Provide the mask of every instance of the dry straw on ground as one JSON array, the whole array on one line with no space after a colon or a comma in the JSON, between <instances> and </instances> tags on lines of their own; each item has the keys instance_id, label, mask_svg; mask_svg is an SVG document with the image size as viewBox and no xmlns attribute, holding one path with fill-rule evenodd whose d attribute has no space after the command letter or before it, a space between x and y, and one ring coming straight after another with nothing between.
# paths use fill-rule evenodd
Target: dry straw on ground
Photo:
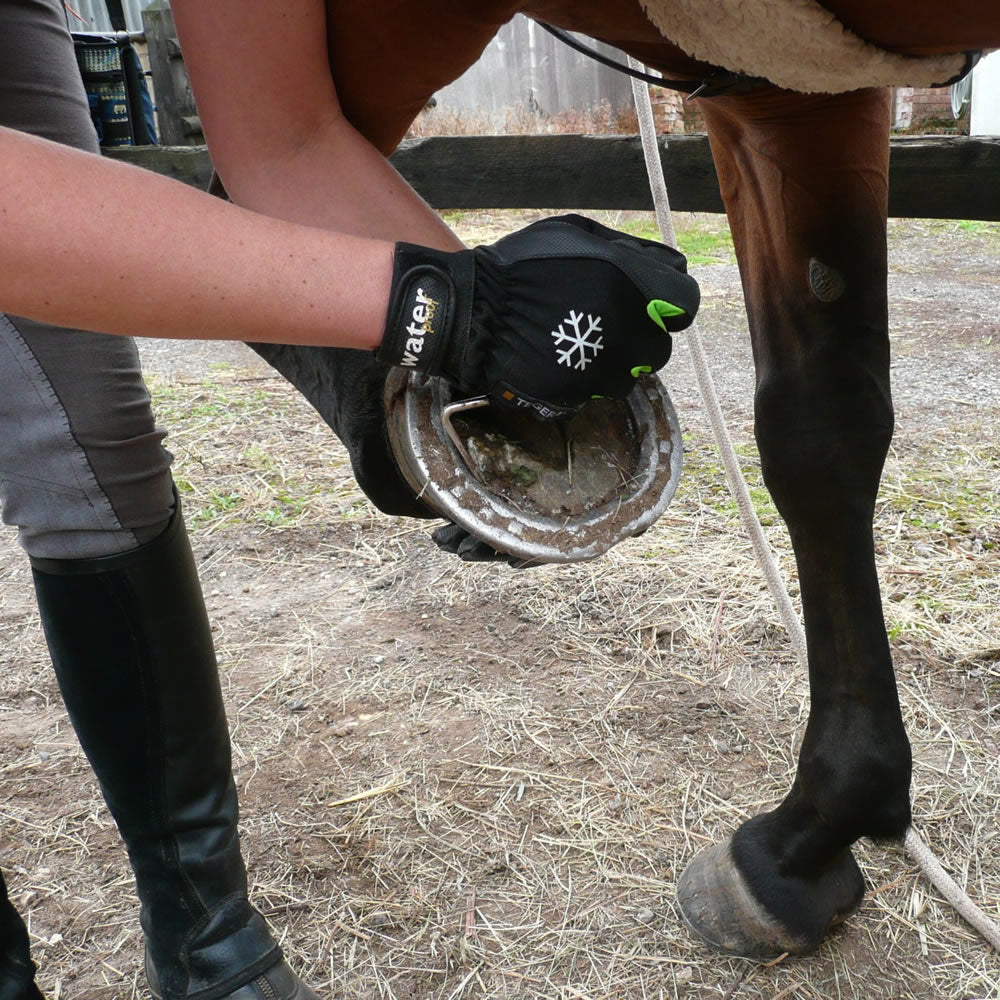
<instances>
[{"instance_id":1,"label":"dry straw on ground","mask_svg":"<svg viewBox=\"0 0 1000 1000\"><path fill-rule=\"evenodd\" d=\"M429 107L415 120L407 134L408 139L442 135L605 134L629 135L638 133L638 121L632 105L614 106L607 101L600 101L587 110L547 113L539 110L533 111L523 105L508 107L495 114Z\"/></svg>"},{"instance_id":2,"label":"dry straw on ground","mask_svg":"<svg viewBox=\"0 0 1000 1000\"><path fill-rule=\"evenodd\" d=\"M788 790L809 696L742 532L698 410L683 402L688 467L674 504L657 526L594 563L527 570L463 565L434 549L425 525L375 514L354 485L344 452L301 400L248 359L248 365L150 378L172 445L216 634L244 812L242 826L256 903L268 914L290 957L324 998L618 1000L622 998L904 998L966 1000L998 996L1000 960L946 908L895 845L861 844L858 853L871 889L862 910L814 956L763 966L717 957L690 940L672 902L675 879L695 851L777 801ZM906 423L890 455L876 521L879 561L907 725L915 747L914 803L920 829L960 882L994 916L1000 915L998 728L1000 724L998 404ZM117 836L62 712L40 640L24 562L4 539L0 606L6 665L0 677L3 859L15 899L29 919L43 986L50 997L145 997L136 904ZM783 528L765 499L744 409L734 430L755 496L794 594L794 569ZM721 332L722 366L747 363ZM687 401L683 350L669 376Z\"/></svg>"}]
</instances>

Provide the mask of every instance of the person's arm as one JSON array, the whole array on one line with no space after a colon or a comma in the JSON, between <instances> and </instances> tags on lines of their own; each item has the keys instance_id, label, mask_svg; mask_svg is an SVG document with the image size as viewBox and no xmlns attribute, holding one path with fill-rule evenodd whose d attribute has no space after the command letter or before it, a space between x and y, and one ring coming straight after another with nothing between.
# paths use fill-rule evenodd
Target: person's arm
<instances>
[{"instance_id":1,"label":"person's arm","mask_svg":"<svg viewBox=\"0 0 1000 1000\"><path fill-rule=\"evenodd\" d=\"M6 129L0 131L0 310L53 323L110 333L175 338L227 339L372 348L382 339L392 272L393 244L266 218L155 174ZM79 191L96 193L89 203L79 198Z\"/></svg>"},{"instance_id":2,"label":"person's arm","mask_svg":"<svg viewBox=\"0 0 1000 1000\"><path fill-rule=\"evenodd\" d=\"M411 242L446 250L459 249L462 243L381 154L342 116L327 53L325 3L321 0L212 0L172 0L171 6L212 158L229 195L236 203L279 218L374 238Z\"/></svg>"},{"instance_id":3,"label":"person's arm","mask_svg":"<svg viewBox=\"0 0 1000 1000\"><path fill-rule=\"evenodd\" d=\"M574 216L542 220L487 247L448 253L404 242L393 244L270 219L149 172L12 131L0 131L0 310L54 323L116 334L241 340L378 349L382 362L442 377L472 394L487 394L504 405L527 406L546 417L566 415L596 394L624 398L638 373L658 370L670 356L669 331L687 327L698 305L698 290L678 252ZM76 190L100 192L91 204L73 197Z\"/></svg>"}]
</instances>

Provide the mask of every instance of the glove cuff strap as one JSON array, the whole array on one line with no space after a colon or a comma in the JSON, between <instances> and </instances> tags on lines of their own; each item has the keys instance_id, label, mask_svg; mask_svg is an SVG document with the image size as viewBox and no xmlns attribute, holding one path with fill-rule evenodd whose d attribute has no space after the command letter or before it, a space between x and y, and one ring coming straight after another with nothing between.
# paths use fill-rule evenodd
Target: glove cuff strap
<instances>
[{"instance_id":1,"label":"glove cuff strap","mask_svg":"<svg viewBox=\"0 0 1000 1000\"><path fill-rule=\"evenodd\" d=\"M387 364L436 375L446 366L451 342L460 318L456 316L460 298L447 259L450 255L406 244L398 244L394 256L393 294L390 301L383 341L377 351L378 360Z\"/></svg>"}]
</instances>

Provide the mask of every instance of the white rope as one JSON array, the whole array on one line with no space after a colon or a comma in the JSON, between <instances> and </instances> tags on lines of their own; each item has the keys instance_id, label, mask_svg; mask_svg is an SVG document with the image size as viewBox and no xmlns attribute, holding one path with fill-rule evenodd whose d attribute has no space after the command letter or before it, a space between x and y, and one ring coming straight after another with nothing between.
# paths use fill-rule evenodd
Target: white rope
<instances>
[{"instance_id":1,"label":"white rope","mask_svg":"<svg viewBox=\"0 0 1000 1000\"><path fill-rule=\"evenodd\" d=\"M972 926L991 944L994 949L1000 952L1000 926L976 906L965 892L949 875L912 826L907 829L903 842L905 849L931 882L966 921Z\"/></svg>"},{"instance_id":2,"label":"white rope","mask_svg":"<svg viewBox=\"0 0 1000 1000\"><path fill-rule=\"evenodd\" d=\"M808 656L804 627L793 606L775 558L754 507L731 440L708 364L696 321L685 333L691 352L695 373L722 460L728 485L736 502L742 523L750 538L755 554L801 666L808 670ZM1000 952L1000 926L979 908L947 873L911 825L904 835L903 846L931 883L969 924L975 928L996 950ZM677 245L647 84L633 77L631 83L640 131L643 152L657 219L663 242L672 247ZM644 65L629 55L630 68L642 70Z\"/></svg>"}]
</instances>

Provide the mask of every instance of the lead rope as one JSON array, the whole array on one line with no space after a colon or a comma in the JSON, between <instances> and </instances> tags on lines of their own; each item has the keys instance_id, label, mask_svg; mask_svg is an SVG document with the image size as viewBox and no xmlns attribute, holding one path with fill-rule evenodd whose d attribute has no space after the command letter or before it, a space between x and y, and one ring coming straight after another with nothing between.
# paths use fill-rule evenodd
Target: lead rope
<instances>
[{"instance_id":1,"label":"lead rope","mask_svg":"<svg viewBox=\"0 0 1000 1000\"><path fill-rule=\"evenodd\" d=\"M804 628L793 606L775 558L754 507L726 425L696 320L685 334L690 349L696 377L722 461L727 481L769 589L802 667L808 671L808 654ZM976 929L996 950L1000 952L1000 926L978 907L944 869L911 825L903 837L904 848L932 884L968 923ZM645 162L657 220L664 243L676 248L676 240L662 164L660 158L648 86L633 76L631 83ZM642 71L643 64L629 55L629 67Z\"/></svg>"}]
</instances>

